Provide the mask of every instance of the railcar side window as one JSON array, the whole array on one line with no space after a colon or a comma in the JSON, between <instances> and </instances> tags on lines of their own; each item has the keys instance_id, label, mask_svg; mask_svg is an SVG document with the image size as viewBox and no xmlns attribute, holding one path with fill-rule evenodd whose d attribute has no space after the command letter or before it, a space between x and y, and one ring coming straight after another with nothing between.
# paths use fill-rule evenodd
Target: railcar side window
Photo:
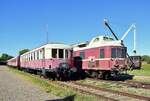
<instances>
[{"instance_id":1,"label":"railcar side window","mask_svg":"<svg viewBox=\"0 0 150 101\"><path fill-rule=\"evenodd\" d=\"M34 60L36 60L35 56L36 56L34 51Z\"/></svg>"},{"instance_id":2,"label":"railcar side window","mask_svg":"<svg viewBox=\"0 0 150 101\"><path fill-rule=\"evenodd\" d=\"M45 50L46 49L42 48L42 52L43 50L42 55L43 59L45 59Z\"/></svg>"},{"instance_id":3,"label":"railcar side window","mask_svg":"<svg viewBox=\"0 0 150 101\"><path fill-rule=\"evenodd\" d=\"M26 61L28 61L27 55L25 55L26 57Z\"/></svg>"},{"instance_id":4,"label":"railcar side window","mask_svg":"<svg viewBox=\"0 0 150 101\"><path fill-rule=\"evenodd\" d=\"M116 48L112 48L111 51L111 58L116 58Z\"/></svg>"},{"instance_id":5,"label":"railcar side window","mask_svg":"<svg viewBox=\"0 0 150 101\"><path fill-rule=\"evenodd\" d=\"M29 53L27 56L29 62Z\"/></svg>"},{"instance_id":6,"label":"railcar side window","mask_svg":"<svg viewBox=\"0 0 150 101\"><path fill-rule=\"evenodd\" d=\"M65 50L65 58L68 58L68 50Z\"/></svg>"},{"instance_id":7,"label":"railcar side window","mask_svg":"<svg viewBox=\"0 0 150 101\"><path fill-rule=\"evenodd\" d=\"M29 53L29 56L31 62L31 53Z\"/></svg>"},{"instance_id":8,"label":"railcar side window","mask_svg":"<svg viewBox=\"0 0 150 101\"><path fill-rule=\"evenodd\" d=\"M85 59L85 52L80 52L80 57L83 59Z\"/></svg>"},{"instance_id":9,"label":"railcar side window","mask_svg":"<svg viewBox=\"0 0 150 101\"><path fill-rule=\"evenodd\" d=\"M31 58L31 62L33 60L32 53L30 54Z\"/></svg>"},{"instance_id":10,"label":"railcar side window","mask_svg":"<svg viewBox=\"0 0 150 101\"><path fill-rule=\"evenodd\" d=\"M39 52L37 50L37 61L39 58Z\"/></svg>"},{"instance_id":11,"label":"railcar side window","mask_svg":"<svg viewBox=\"0 0 150 101\"><path fill-rule=\"evenodd\" d=\"M57 49L52 49L52 58L57 58Z\"/></svg>"},{"instance_id":12,"label":"railcar side window","mask_svg":"<svg viewBox=\"0 0 150 101\"><path fill-rule=\"evenodd\" d=\"M40 50L39 53L39 59L42 59L42 50Z\"/></svg>"},{"instance_id":13,"label":"railcar side window","mask_svg":"<svg viewBox=\"0 0 150 101\"><path fill-rule=\"evenodd\" d=\"M105 54L104 49L100 49L100 58L105 58Z\"/></svg>"},{"instance_id":14,"label":"railcar side window","mask_svg":"<svg viewBox=\"0 0 150 101\"><path fill-rule=\"evenodd\" d=\"M64 58L64 54L63 49L59 49L59 58Z\"/></svg>"}]
</instances>

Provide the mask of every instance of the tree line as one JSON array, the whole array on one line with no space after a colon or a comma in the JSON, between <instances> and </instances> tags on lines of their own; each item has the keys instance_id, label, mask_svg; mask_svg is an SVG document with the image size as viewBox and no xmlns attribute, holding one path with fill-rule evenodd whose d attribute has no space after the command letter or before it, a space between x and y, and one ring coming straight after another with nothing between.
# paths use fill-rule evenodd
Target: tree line
<instances>
[{"instance_id":1,"label":"tree line","mask_svg":"<svg viewBox=\"0 0 150 101\"><path fill-rule=\"evenodd\" d=\"M142 57L142 61L147 62L149 65L150 63L150 56L148 55L143 55Z\"/></svg>"},{"instance_id":2,"label":"tree line","mask_svg":"<svg viewBox=\"0 0 150 101\"><path fill-rule=\"evenodd\" d=\"M10 59L13 58L13 56L6 54L8 53L4 53L2 54L1 54L0 58L0 62L3 63L8 62L6 61ZM21 55L29 51L29 49L24 49L18 52L20 53L17 54Z\"/></svg>"},{"instance_id":3,"label":"tree line","mask_svg":"<svg viewBox=\"0 0 150 101\"><path fill-rule=\"evenodd\" d=\"M12 56L11 56L5 53L3 53L0 58L0 62L5 62L10 59L14 57Z\"/></svg>"}]
</instances>

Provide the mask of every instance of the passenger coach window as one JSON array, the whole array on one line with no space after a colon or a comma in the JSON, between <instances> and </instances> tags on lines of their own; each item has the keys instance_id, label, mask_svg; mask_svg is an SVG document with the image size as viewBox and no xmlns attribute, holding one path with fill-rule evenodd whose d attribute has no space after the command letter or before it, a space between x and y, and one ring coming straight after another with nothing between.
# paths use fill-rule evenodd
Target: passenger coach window
<instances>
[{"instance_id":1,"label":"passenger coach window","mask_svg":"<svg viewBox=\"0 0 150 101\"><path fill-rule=\"evenodd\" d=\"M37 51L37 61L39 58L39 51Z\"/></svg>"},{"instance_id":2,"label":"passenger coach window","mask_svg":"<svg viewBox=\"0 0 150 101\"><path fill-rule=\"evenodd\" d=\"M64 54L63 49L59 49L59 58L64 58Z\"/></svg>"},{"instance_id":3,"label":"passenger coach window","mask_svg":"<svg viewBox=\"0 0 150 101\"><path fill-rule=\"evenodd\" d=\"M105 54L104 49L100 49L100 58L105 58Z\"/></svg>"},{"instance_id":4,"label":"passenger coach window","mask_svg":"<svg viewBox=\"0 0 150 101\"><path fill-rule=\"evenodd\" d=\"M65 50L65 58L68 58L68 50Z\"/></svg>"},{"instance_id":5,"label":"passenger coach window","mask_svg":"<svg viewBox=\"0 0 150 101\"><path fill-rule=\"evenodd\" d=\"M34 51L33 55L34 53L34 60L36 60L35 56L36 57L35 52Z\"/></svg>"},{"instance_id":6,"label":"passenger coach window","mask_svg":"<svg viewBox=\"0 0 150 101\"><path fill-rule=\"evenodd\" d=\"M57 49L52 49L52 58L57 58Z\"/></svg>"},{"instance_id":7,"label":"passenger coach window","mask_svg":"<svg viewBox=\"0 0 150 101\"><path fill-rule=\"evenodd\" d=\"M80 52L80 57L83 59L85 59L85 52Z\"/></svg>"}]
</instances>

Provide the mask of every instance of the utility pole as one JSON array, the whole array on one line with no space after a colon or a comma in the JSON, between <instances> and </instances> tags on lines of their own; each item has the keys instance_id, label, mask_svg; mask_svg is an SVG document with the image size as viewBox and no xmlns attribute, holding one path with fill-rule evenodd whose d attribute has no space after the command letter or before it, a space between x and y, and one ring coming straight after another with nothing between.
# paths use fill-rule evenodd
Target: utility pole
<instances>
[{"instance_id":1,"label":"utility pole","mask_svg":"<svg viewBox=\"0 0 150 101\"><path fill-rule=\"evenodd\" d=\"M49 35L48 30L48 24L46 24L46 43L47 45L49 41L49 37L48 39L49 36L48 33Z\"/></svg>"}]
</instances>

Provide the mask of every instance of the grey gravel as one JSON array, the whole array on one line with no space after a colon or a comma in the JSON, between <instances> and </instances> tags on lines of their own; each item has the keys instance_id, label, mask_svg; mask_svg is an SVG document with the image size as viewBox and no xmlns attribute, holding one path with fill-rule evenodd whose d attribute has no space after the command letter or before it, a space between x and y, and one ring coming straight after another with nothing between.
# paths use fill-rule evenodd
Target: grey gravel
<instances>
[{"instance_id":1,"label":"grey gravel","mask_svg":"<svg viewBox=\"0 0 150 101\"><path fill-rule=\"evenodd\" d=\"M19 77L13 73L8 70L8 67L4 66L0 66L0 101L51 101L58 98L57 96L47 93L41 89L37 86L32 84L31 83L24 80Z\"/></svg>"}]
</instances>

